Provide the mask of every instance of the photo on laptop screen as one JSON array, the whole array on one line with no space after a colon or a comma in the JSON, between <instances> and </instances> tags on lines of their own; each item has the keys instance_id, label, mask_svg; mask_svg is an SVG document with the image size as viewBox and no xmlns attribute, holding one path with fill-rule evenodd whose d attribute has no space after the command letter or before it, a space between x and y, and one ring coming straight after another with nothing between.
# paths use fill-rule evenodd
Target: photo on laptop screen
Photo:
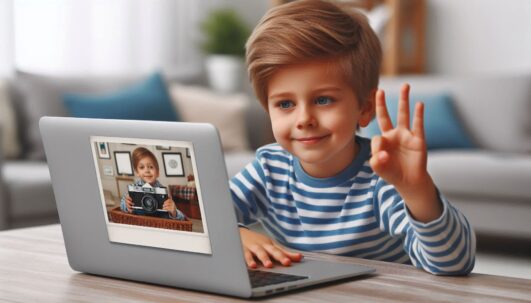
<instances>
[{"instance_id":1,"label":"photo on laptop screen","mask_svg":"<svg viewBox=\"0 0 531 303\"><path fill-rule=\"evenodd\" d=\"M90 140L103 208L110 242L114 242L176 250L207 254L211 254L211 247L205 217L192 142L91 136Z\"/></svg>"}]
</instances>

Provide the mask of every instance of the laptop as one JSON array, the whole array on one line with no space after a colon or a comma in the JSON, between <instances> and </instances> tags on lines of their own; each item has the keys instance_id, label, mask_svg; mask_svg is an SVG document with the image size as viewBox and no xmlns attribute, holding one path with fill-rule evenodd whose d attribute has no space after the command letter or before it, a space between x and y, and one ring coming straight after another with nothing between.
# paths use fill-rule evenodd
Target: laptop
<instances>
[{"instance_id":1,"label":"laptop","mask_svg":"<svg viewBox=\"0 0 531 303\"><path fill-rule=\"evenodd\" d=\"M265 296L313 285L372 273L375 269L359 265L313 260L307 257L289 267L278 265L271 269L248 269L244 260L237 222L228 184L228 178L219 136L215 127L211 124L53 117L43 117L40 121L40 128L51 177L68 259L72 269L80 272L246 298ZM138 162L140 152L148 150L158 163L158 185L152 186L150 181L143 185L137 182L133 165ZM176 219L162 206L170 197L184 217L183 221ZM128 195L133 199L135 210L131 213L120 210L121 198Z\"/></svg>"}]
</instances>

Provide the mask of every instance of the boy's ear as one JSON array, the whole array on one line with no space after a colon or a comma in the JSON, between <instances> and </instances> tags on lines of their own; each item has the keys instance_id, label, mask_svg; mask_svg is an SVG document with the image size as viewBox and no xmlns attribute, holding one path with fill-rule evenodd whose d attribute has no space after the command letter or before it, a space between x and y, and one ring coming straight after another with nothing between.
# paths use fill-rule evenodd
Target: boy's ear
<instances>
[{"instance_id":1,"label":"boy's ear","mask_svg":"<svg viewBox=\"0 0 531 303\"><path fill-rule=\"evenodd\" d=\"M359 121L359 126L361 127L365 127L370 123L374 116L375 112L375 97L377 90L378 89L373 89L369 94L368 101L367 99L365 103L361 109L361 115Z\"/></svg>"}]
</instances>

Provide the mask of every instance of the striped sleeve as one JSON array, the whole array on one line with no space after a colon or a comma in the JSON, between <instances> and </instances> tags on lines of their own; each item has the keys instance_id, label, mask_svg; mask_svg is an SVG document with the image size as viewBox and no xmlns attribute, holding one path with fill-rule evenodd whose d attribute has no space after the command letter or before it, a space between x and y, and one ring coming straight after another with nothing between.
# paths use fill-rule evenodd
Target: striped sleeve
<instances>
[{"instance_id":1,"label":"striped sleeve","mask_svg":"<svg viewBox=\"0 0 531 303\"><path fill-rule=\"evenodd\" d=\"M238 222L244 225L248 225L254 223L267 212L268 202L267 196L265 188L266 180L261 164L258 158L256 158L230 180L230 189L232 198L236 212Z\"/></svg>"},{"instance_id":2,"label":"striped sleeve","mask_svg":"<svg viewBox=\"0 0 531 303\"><path fill-rule=\"evenodd\" d=\"M470 273L474 267L476 243L474 231L465 217L447 201L445 197L438 192L440 200L443 205L443 212L441 216L432 222L422 223L413 219L406 206L404 201L393 186L388 184L383 179L379 178L376 184L373 199L375 213L381 230L388 233L392 236L402 238L404 248L415 266L436 275L464 275Z\"/></svg>"}]
</instances>

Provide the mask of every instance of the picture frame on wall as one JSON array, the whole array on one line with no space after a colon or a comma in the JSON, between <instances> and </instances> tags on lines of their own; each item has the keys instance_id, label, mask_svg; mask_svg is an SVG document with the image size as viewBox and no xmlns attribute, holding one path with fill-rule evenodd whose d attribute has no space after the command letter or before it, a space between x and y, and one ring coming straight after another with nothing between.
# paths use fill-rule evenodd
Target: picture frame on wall
<instances>
[{"instance_id":1,"label":"picture frame on wall","mask_svg":"<svg viewBox=\"0 0 531 303\"><path fill-rule=\"evenodd\" d=\"M114 154L116 164L117 172L118 175L123 175L132 176L134 175L132 166L131 161L131 156L130 152L126 151L115 151Z\"/></svg>"},{"instance_id":2,"label":"picture frame on wall","mask_svg":"<svg viewBox=\"0 0 531 303\"><path fill-rule=\"evenodd\" d=\"M176 153L162 153L163 160L164 164L165 173L167 177L184 177L185 175L182 154L178 152Z\"/></svg>"},{"instance_id":3,"label":"picture frame on wall","mask_svg":"<svg viewBox=\"0 0 531 303\"><path fill-rule=\"evenodd\" d=\"M186 155L189 159L191 157L190 153L190 149L188 148L186 148Z\"/></svg>"},{"instance_id":4,"label":"picture frame on wall","mask_svg":"<svg viewBox=\"0 0 531 303\"><path fill-rule=\"evenodd\" d=\"M114 176L113 168L112 165L104 165L103 168L103 175L108 176L112 176L110 177Z\"/></svg>"},{"instance_id":5,"label":"picture frame on wall","mask_svg":"<svg viewBox=\"0 0 531 303\"><path fill-rule=\"evenodd\" d=\"M109 159L111 158L108 143L106 142L96 142L98 153L98 157L101 159Z\"/></svg>"}]
</instances>

